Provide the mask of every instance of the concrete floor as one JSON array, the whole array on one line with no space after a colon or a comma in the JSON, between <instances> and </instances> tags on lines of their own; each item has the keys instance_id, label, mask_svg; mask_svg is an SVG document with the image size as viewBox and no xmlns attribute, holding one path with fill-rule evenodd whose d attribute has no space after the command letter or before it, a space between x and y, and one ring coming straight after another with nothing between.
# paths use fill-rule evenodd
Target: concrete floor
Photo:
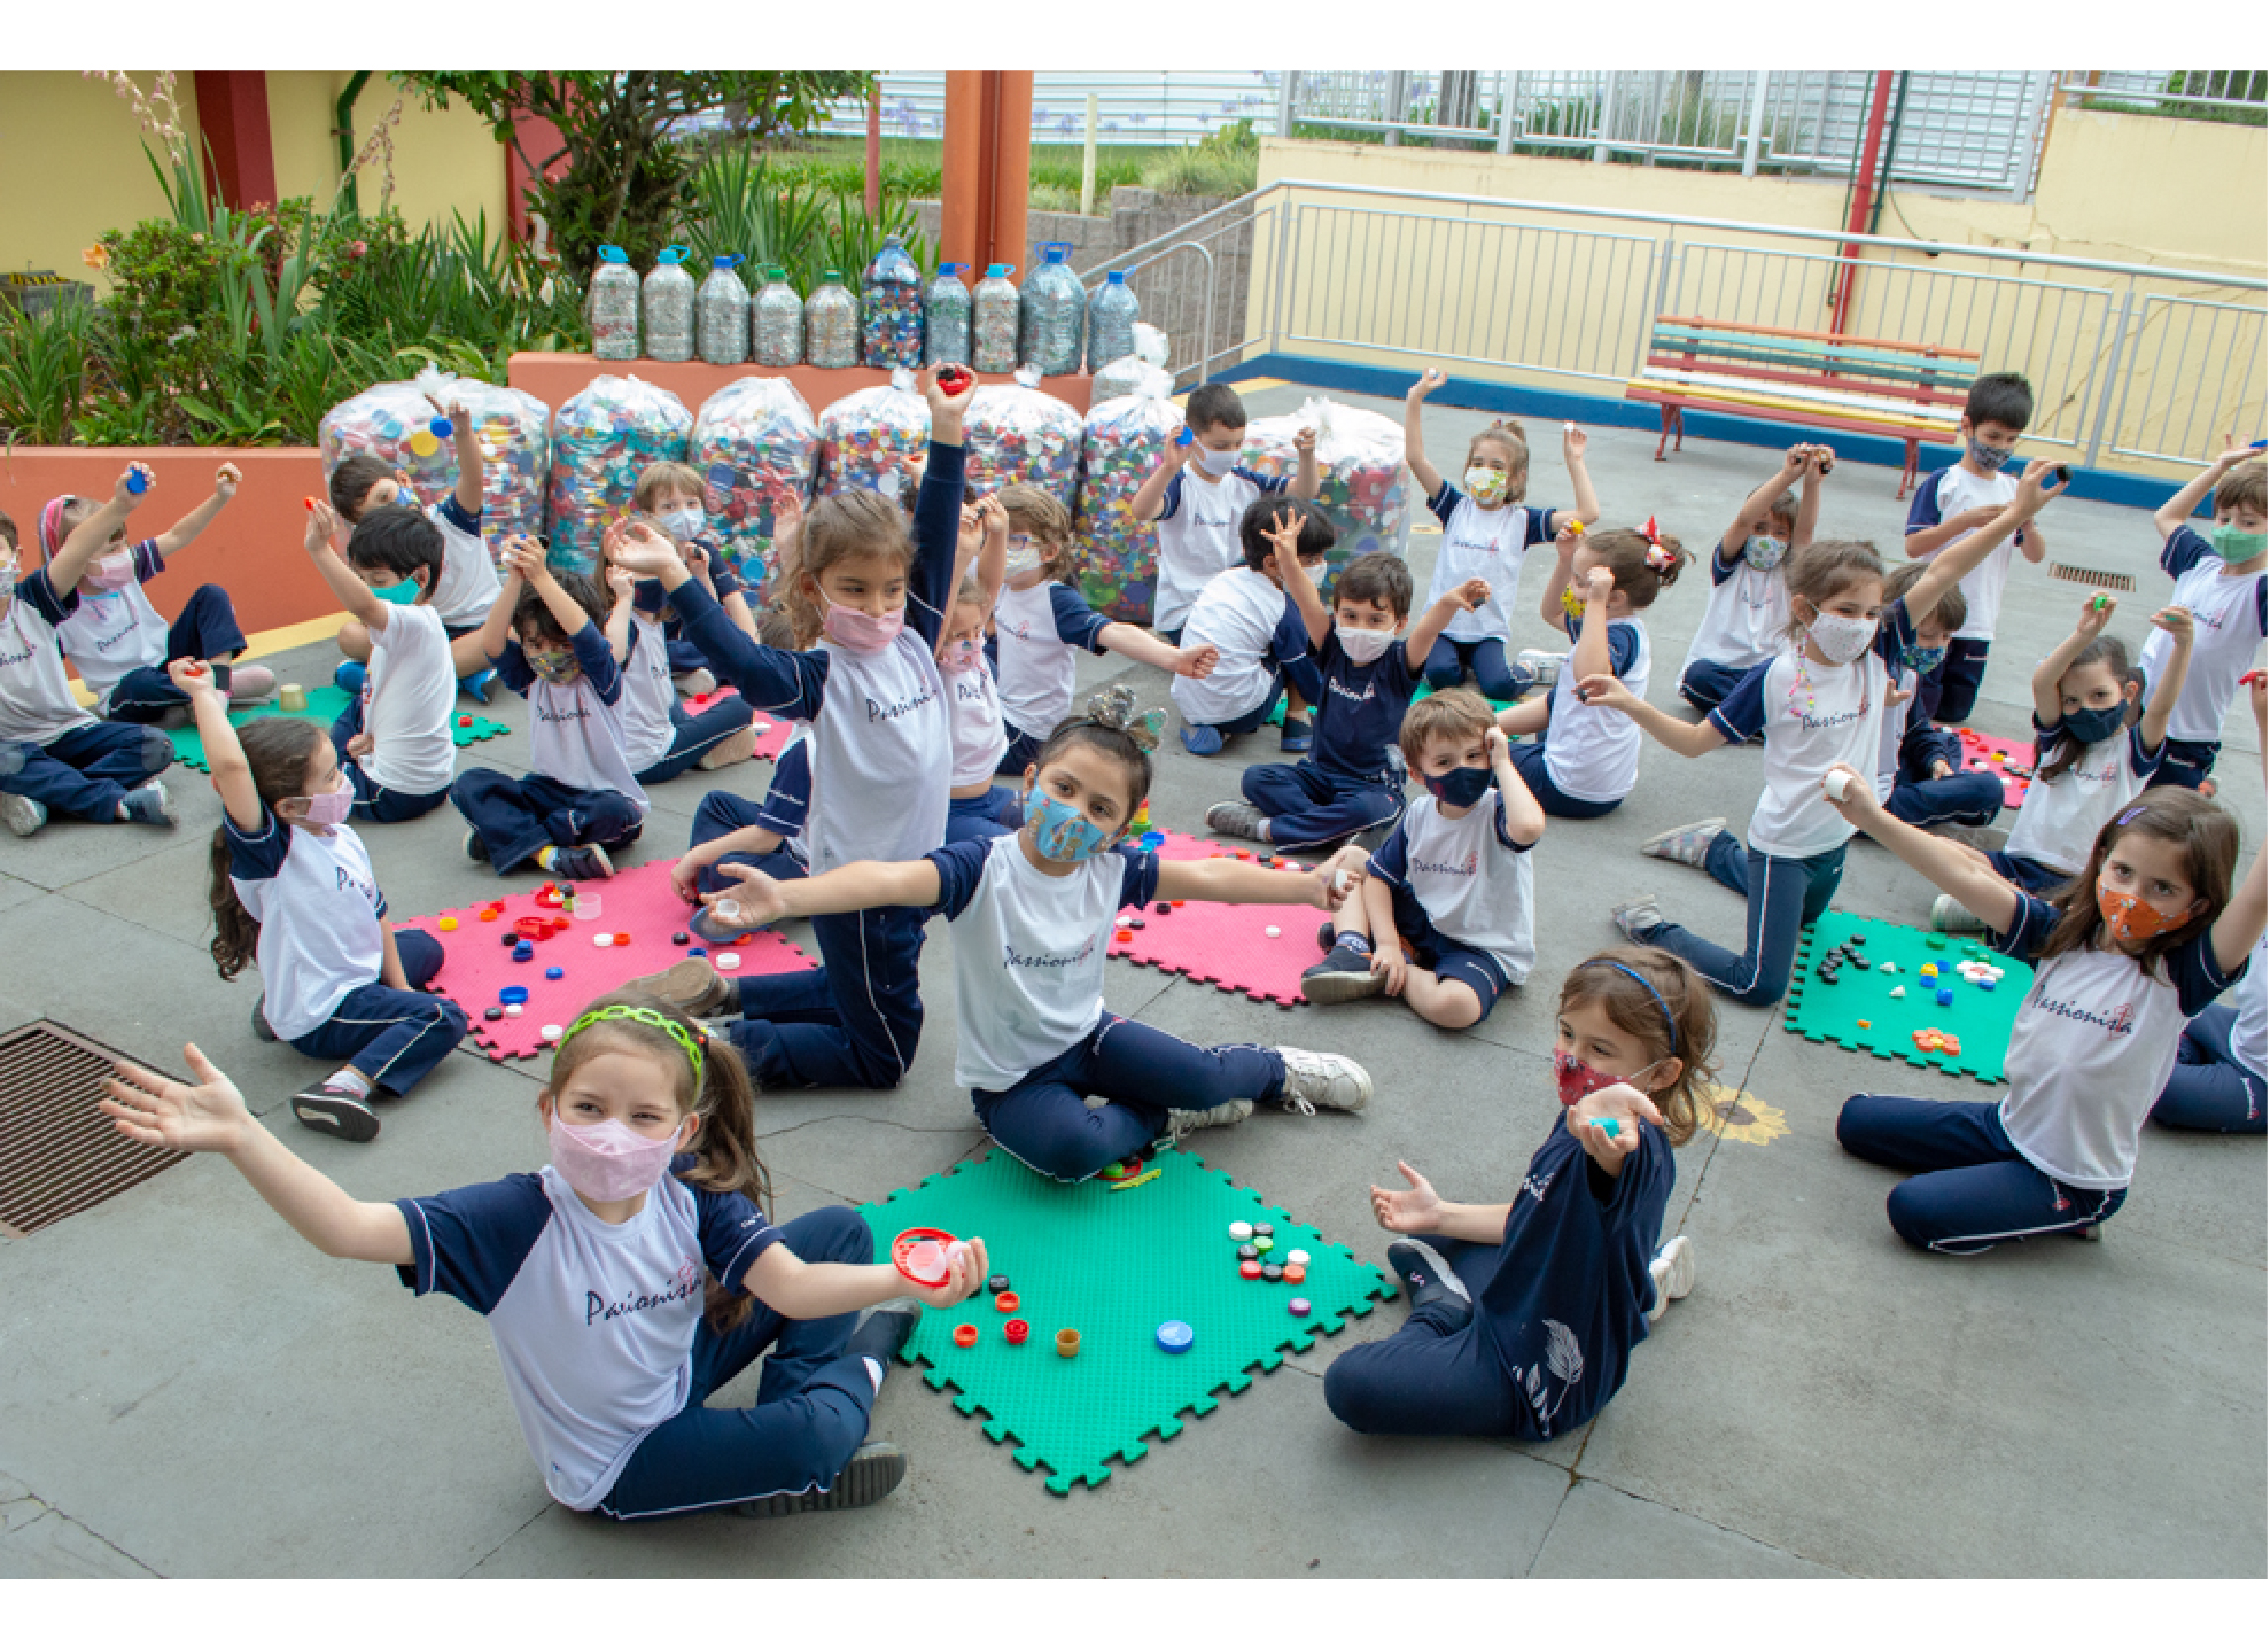
<instances>
[{"instance_id":1,"label":"concrete floor","mask_svg":"<svg viewBox=\"0 0 2268 1650\"><path fill-rule=\"evenodd\" d=\"M624 1529L550 1503L518 1435L483 1324L449 1301L414 1303L383 1269L326 1261L291 1235L222 1162L190 1160L0 1256L0 1575L416 1576L826 1575L2252 1575L2268 1570L2268 1218L2260 1143L2149 1133L2134 1195L2100 1246L2048 1241L1960 1262L1906 1252L1881 1213L1892 1177L1841 1154L1831 1124L1842 1097L1890 1075L1870 1057L1790 1040L1768 1012L1721 1009L1722 1077L1785 1113L1788 1133L1766 1144L1702 1135L1682 1152L1669 1222L1696 1240L1700 1284L1637 1353L1626 1388L1588 1429L1546 1446L1363 1440L1329 1418L1318 1378L1339 1349L1401 1323L1398 1301L1290 1361L1100 1488L1057 1500L910 1372L893 1375L874 1425L911 1453L906 1486L871 1512L757 1524L720 1516ZM1599 823L1555 823L1540 850L1537 976L1471 1034L1442 1034L1391 1003L1283 1010L1114 963L1111 1007L1193 1039L1277 1038L1358 1055L1382 1081L1362 1116L1268 1116L1200 1138L1203 1157L1382 1263L1364 1189L1406 1156L1454 1198L1502 1198L1551 1120L1550 1020L1559 970L1612 938L1608 904L1653 889L1679 920L1732 935L1740 903L1694 872L1638 857L1634 844L1668 824L1752 808L1761 756L1740 749L1691 763L1649 744L1632 803ZM313 1066L248 1034L252 982L224 988L205 955L205 849L219 807L199 776L176 771L177 832L56 824L29 843L0 836L0 1027L48 1016L164 1066L194 1036L297 1150L360 1197L425 1192L540 1164L534 1075L460 1053L361 1149L299 1130L280 1107ZM952 1086L950 936L939 926L924 960L931 1032L902 1090L767 1096L760 1115L782 1213L886 1194L981 1148L966 1097ZM1641 432L1597 431L1591 463L1609 522L1654 514L1703 554L1772 454L1702 441L1657 467ZM2019 564L1977 722L1991 733L2024 734L2030 665L2065 633L2082 592ZM2114 630L2135 642L2165 587L2141 511L2063 501L2044 518L2053 558L2137 576ZM396 912L460 904L496 885L461 859L456 815L366 832ZM1276 759L1273 731L1202 763L1168 739L1153 805L1160 822L1193 829L1242 762ZM1891 471L1844 463L1830 482L1819 530L1898 545L1904 516ZM1839 903L1904 922L1925 920L1930 890L1861 844ZM1708 586L1699 568L1652 610L1654 702L1667 705ZM2251 728L2231 723L2224 795L2258 843L2265 815ZM662 787L638 858L676 854L707 775ZM1533 502L1571 503L1549 423L1538 428ZM1432 450L1453 458L1483 416L1438 409ZM1900 1069L1896 1081L1939 1098L1980 1099L1978 1085ZM328 676L326 647L274 659L286 680ZM1532 567L1520 599L1519 642L1544 644ZM519 731L467 759L514 768L526 754ZM1306 392L1279 386L1248 397L1255 415L1291 410ZM1083 684L1122 674L1115 661L1084 660ZM1412 541L1422 590L1438 538ZM754 794L768 763L721 776ZM1162 678L1130 669L1145 698L1164 702Z\"/></svg>"}]
</instances>

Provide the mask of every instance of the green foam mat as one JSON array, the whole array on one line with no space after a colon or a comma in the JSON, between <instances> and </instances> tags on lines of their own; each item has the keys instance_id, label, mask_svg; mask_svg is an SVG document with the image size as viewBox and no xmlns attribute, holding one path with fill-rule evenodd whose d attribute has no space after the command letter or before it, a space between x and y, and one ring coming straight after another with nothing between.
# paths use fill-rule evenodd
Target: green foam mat
<instances>
[{"instance_id":1,"label":"green foam mat","mask_svg":"<svg viewBox=\"0 0 2268 1650\"><path fill-rule=\"evenodd\" d=\"M1194 1157L1165 1152L1152 1162L1158 1177L1120 1190L1099 1179L1070 1186L1033 1173L1003 1149L978 1163L957 1167L861 1209L885 1254L896 1234L919 1225L986 1240L990 1272L1006 1275L1020 1303L1015 1314L1002 1313L987 1289L948 1311L925 1310L901 1357L926 1363L929 1386L958 1388L955 1405L965 1415L985 1411L984 1433L995 1442L1016 1438L1015 1462L1028 1471L1048 1467L1047 1490L1065 1496L1080 1479L1096 1487L1110 1476L1112 1456L1130 1465L1148 1453L1147 1437L1174 1438L1187 1412L1201 1418L1218 1407L1217 1391L1244 1392L1254 1369L1276 1369L1286 1349L1306 1351L1317 1332L1335 1333L1394 1289L1387 1277ZM1298 1285L1241 1278L1231 1222L1274 1224L1274 1258L1301 1248L1311 1255L1307 1277ZM1190 1349L1173 1354L1159 1348L1155 1332L1171 1319L1195 1331ZM1056 1352L1057 1332L1078 1329L1081 1349L1068 1360ZM1003 1335L1010 1314L1029 1322L1030 1337L1018 1347ZM975 1346L959 1348L952 1331L969 1322L981 1331ZM1310 1316L1291 1315L1294 1296L1313 1303Z\"/></svg>"},{"instance_id":2,"label":"green foam mat","mask_svg":"<svg viewBox=\"0 0 2268 1650\"><path fill-rule=\"evenodd\" d=\"M1971 936L1931 933L1830 909L1805 932L1785 1007L1785 1028L1813 1042L1831 1042L1860 1052L1999 1084L2016 1014L2034 978L2031 966L1991 949ZM1819 962L1855 933L1863 933L1867 969L1844 963L1832 985L1819 977ZM1973 957L2006 971L1990 991L1972 984L1953 970L1955 964ZM1951 1034L1960 1044L1959 1055L1916 1048L1913 1033L1931 1029ZM1923 963L1937 963L1941 974L1933 981L1918 973ZM1936 991L1942 984L1954 993L1951 1005L1937 1004ZM1880 972L1884 961L1896 964L1895 974ZM1907 990L1903 999L1890 996L1899 985Z\"/></svg>"},{"instance_id":3,"label":"green foam mat","mask_svg":"<svg viewBox=\"0 0 2268 1650\"><path fill-rule=\"evenodd\" d=\"M333 684L306 689L307 706L304 712L283 712L275 702L230 713L231 724L238 727L255 718L286 715L319 722L328 728L350 703L348 693ZM506 724L484 716L454 713L451 719L452 739L459 748L504 734L510 730ZM167 731L179 764L194 771L209 772L201 737L193 725Z\"/></svg>"}]
</instances>

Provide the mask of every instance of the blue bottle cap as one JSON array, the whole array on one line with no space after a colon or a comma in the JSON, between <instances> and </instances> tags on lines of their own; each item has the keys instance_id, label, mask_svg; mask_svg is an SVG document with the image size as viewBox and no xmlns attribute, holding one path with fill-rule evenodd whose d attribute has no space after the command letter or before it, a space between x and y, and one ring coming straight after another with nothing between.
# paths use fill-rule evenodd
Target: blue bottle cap
<instances>
[{"instance_id":1,"label":"blue bottle cap","mask_svg":"<svg viewBox=\"0 0 2268 1650\"><path fill-rule=\"evenodd\" d=\"M141 469L130 469L126 485L130 493L138 496L147 491L148 479Z\"/></svg>"},{"instance_id":2,"label":"blue bottle cap","mask_svg":"<svg viewBox=\"0 0 2268 1650\"><path fill-rule=\"evenodd\" d=\"M743 261L743 256L739 254L716 255L713 261L715 269L730 269L735 267Z\"/></svg>"},{"instance_id":3,"label":"blue bottle cap","mask_svg":"<svg viewBox=\"0 0 2268 1650\"><path fill-rule=\"evenodd\" d=\"M629 260L626 251L619 246L603 245L598 249L602 263L626 264Z\"/></svg>"},{"instance_id":4,"label":"blue bottle cap","mask_svg":"<svg viewBox=\"0 0 2268 1650\"><path fill-rule=\"evenodd\" d=\"M526 986L513 985L499 989L499 1002L508 1005L517 1003L523 1004L529 1000L529 990Z\"/></svg>"},{"instance_id":5,"label":"blue bottle cap","mask_svg":"<svg viewBox=\"0 0 2268 1650\"><path fill-rule=\"evenodd\" d=\"M1593 1120L1593 1126L1611 1138L1619 1137L1620 1127L1618 1119L1607 1117Z\"/></svg>"},{"instance_id":6,"label":"blue bottle cap","mask_svg":"<svg viewBox=\"0 0 2268 1650\"><path fill-rule=\"evenodd\" d=\"M682 245L673 245L663 248L657 255L657 265L678 265L689 255L690 249Z\"/></svg>"},{"instance_id":7,"label":"blue bottle cap","mask_svg":"<svg viewBox=\"0 0 2268 1650\"><path fill-rule=\"evenodd\" d=\"M563 978L563 969L556 966L546 968L545 974L546 980L557 980Z\"/></svg>"},{"instance_id":8,"label":"blue bottle cap","mask_svg":"<svg viewBox=\"0 0 2268 1650\"><path fill-rule=\"evenodd\" d=\"M1181 1353L1187 1351L1193 1344L1194 1335L1191 1326L1180 1320L1169 1320L1159 1325L1156 1331L1156 1341L1161 1350L1170 1353Z\"/></svg>"},{"instance_id":9,"label":"blue bottle cap","mask_svg":"<svg viewBox=\"0 0 2268 1650\"><path fill-rule=\"evenodd\" d=\"M1193 443L1193 432L1184 424L1177 436L1176 446L1185 447Z\"/></svg>"},{"instance_id":10,"label":"blue bottle cap","mask_svg":"<svg viewBox=\"0 0 2268 1650\"><path fill-rule=\"evenodd\" d=\"M1110 271L1107 277L1107 283L1111 285L1121 285L1125 283L1126 276L1124 271Z\"/></svg>"},{"instance_id":11,"label":"blue bottle cap","mask_svg":"<svg viewBox=\"0 0 2268 1650\"><path fill-rule=\"evenodd\" d=\"M454 431L453 421L445 417L438 417L430 421L429 430L436 438L446 439L453 437Z\"/></svg>"}]
</instances>

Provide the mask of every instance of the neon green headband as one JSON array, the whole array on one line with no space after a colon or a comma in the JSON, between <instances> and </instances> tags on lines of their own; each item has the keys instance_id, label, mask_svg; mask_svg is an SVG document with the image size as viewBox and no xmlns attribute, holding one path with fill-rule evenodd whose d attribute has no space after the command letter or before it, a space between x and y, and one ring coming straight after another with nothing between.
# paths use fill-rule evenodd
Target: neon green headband
<instances>
[{"instance_id":1,"label":"neon green headband","mask_svg":"<svg viewBox=\"0 0 2268 1650\"><path fill-rule=\"evenodd\" d=\"M562 1046L586 1029L600 1022L614 1019L631 1019L663 1031L675 1040L687 1057L692 1068L696 1096L701 1092L704 1069L703 1039L674 1019L653 1009L637 1005L614 1004L587 1011L572 1022L561 1042Z\"/></svg>"}]
</instances>

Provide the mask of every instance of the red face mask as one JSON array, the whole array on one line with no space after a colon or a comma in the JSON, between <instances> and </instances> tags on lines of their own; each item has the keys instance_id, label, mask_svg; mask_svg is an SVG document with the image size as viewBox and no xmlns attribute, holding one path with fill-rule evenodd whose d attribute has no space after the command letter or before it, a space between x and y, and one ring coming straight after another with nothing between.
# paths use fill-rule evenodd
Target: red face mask
<instances>
[{"instance_id":1,"label":"red face mask","mask_svg":"<svg viewBox=\"0 0 2268 1650\"><path fill-rule=\"evenodd\" d=\"M1558 1096L1562 1106L1570 1108L1589 1094L1620 1083L1635 1083L1635 1079L1661 1062L1656 1061L1628 1078L1606 1073L1588 1065L1566 1051L1555 1048L1553 1056Z\"/></svg>"},{"instance_id":2,"label":"red face mask","mask_svg":"<svg viewBox=\"0 0 2268 1650\"><path fill-rule=\"evenodd\" d=\"M2096 890L2096 903L2113 940L2124 947L2142 944L2180 925L2186 919L2182 917L2168 918L2157 908L2135 895L2113 891L2098 883Z\"/></svg>"}]
</instances>

